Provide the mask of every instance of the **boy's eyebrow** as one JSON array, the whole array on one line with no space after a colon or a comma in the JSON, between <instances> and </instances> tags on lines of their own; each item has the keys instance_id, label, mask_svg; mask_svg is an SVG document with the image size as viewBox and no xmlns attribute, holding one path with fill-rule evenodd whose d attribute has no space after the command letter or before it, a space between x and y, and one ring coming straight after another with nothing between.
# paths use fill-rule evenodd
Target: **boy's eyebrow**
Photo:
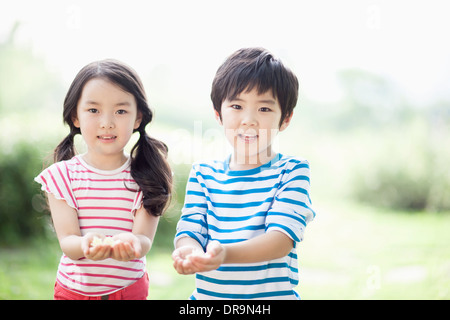
<instances>
[{"instance_id":1,"label":"boy's eyebrow","mask_svg":"<svg viewBox=\"0 0 450 320\"><path fill-rule=\"evenodd\" d=\"M258 103L261 103L275 105L276 103L276 101L272 99L264 99L260 100L257 100ZM238 98L234 98L233 100L232 98L230 102L235 102L233 101L241 102L245 102L245 100L243 99Z\"/></svg>"}]
</instances>

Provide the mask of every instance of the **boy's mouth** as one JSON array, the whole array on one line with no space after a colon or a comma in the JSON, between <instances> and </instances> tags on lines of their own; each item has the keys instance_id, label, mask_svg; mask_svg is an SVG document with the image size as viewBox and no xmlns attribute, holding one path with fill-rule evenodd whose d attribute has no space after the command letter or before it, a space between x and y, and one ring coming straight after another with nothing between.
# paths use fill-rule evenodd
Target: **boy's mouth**
<instances>
[{"instance_id":1,"label":"boy's mouth","mask_svg":"<svg viewBox=\"0 0 450 320\"><path fill-rule=\"evenodd\" d=\"M249 143L257 140L258 136L259 135L253 134L238 134L238 137L243 140L247 143Z\"/></svg>"}]
</instances>

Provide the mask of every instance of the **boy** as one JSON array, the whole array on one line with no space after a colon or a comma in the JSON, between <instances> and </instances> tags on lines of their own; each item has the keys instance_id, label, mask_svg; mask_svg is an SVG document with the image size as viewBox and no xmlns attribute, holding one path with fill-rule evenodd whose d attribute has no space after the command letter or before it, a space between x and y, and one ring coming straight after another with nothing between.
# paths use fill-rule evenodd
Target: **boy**
<instances>
[{"instance_id":1,"label":"boy","mask_svg":"<svg viewBox=\"0 0 450 320\"><path fill-rule=\"evenodd\" d=\"M303 239L304 227L315 217L309 196L309 162L276 153L272 148L272 143L277 133L283 131L289 125L298 96L298 81L295 75L263 48L249 48L239 50L230 56L218 70L213 81L211 96L217 121L224 127L226 138L233 148L233 154L225 160L194 164L189 177L184 205L175 238L175 250L172 255L175 269L181 274L196 274L196 288L191 299L299 299L294 287L298 284L298 266L296 244Z\"/></svg>"}]
</instances>

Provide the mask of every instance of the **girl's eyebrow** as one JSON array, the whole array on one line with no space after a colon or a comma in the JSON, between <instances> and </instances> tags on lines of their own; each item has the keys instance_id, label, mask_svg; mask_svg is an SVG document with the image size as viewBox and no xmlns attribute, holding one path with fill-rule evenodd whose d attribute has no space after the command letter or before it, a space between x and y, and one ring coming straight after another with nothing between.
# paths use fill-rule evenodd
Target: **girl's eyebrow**
<instances>
[{"instance_id":1,"label":"girl's eyebrow","mask_svg":"<svg viewBox=\"0 0 450 320\"><path fill-rule=\"evenodd\" d=\"M86 102L85 100L85 104L94 105L98 105L100 104L95 101L91 100L87 100Z\"/></svg>"},{"instance_id":2,"label":"girl's eyebrow","mask_svg":"<svg viewBox=\"0 0 450 320\"><path fill-rule=\"evenodd\" d=\"M120 102L115 104L115 106L121 107L123 106L128 107L126 106L131 106L131 103L126 101L122 102ZM84 102L86 103L84 104L93 105L99 105L101 104L93 100L88 100Z\"/></svg>"},{"instance_id":3,"label":"girl's eyebrow","mask_svg":"<svg viewBox=\"0 0 450 320\"><path fill-rule=\"evenodd\" d=\"M126 101L125 102L121 102L116 104L116 106L131 106L131 103Z\"/></svg>"}]
</instances>

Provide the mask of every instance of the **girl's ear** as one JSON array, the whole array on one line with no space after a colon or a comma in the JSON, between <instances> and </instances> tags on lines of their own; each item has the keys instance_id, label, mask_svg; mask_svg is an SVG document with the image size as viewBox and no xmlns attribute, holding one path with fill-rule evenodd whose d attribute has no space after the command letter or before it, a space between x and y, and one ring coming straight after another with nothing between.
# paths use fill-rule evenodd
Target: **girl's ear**
<instances>
[{"instance_id":1,"label":"girl's ear","mask_svg":"<svg viewBox=\"0 0 450 320\"><path fill-rule=\"evenodd\" d=\"M80 128L79 120L78 120L77 116L73 116L75 117L72 117L72 121L73 125L77 128Z\"/></svg>"},{"instance_id":2,"label":"girl's ear","mask_svg":"<svg viewBox=\"0 0 450 320\"><path fill-rule=\"evenodd\" d=\"M142 113L138 111L134 126L134 129L138 129L142 121Z\"/></svg>"},{"instance_id":3,"label":"girl's ear","mask_svg":"<svg viewBox=\"0 0 450 320\"><path fill-rule=\"evenodd\" d=\"M279 129L279 133L280 132L286 129L290 123L291 120L293 116L293 112L292 110L291 114L284 119Z\"/></svg>"}]
</instances>

